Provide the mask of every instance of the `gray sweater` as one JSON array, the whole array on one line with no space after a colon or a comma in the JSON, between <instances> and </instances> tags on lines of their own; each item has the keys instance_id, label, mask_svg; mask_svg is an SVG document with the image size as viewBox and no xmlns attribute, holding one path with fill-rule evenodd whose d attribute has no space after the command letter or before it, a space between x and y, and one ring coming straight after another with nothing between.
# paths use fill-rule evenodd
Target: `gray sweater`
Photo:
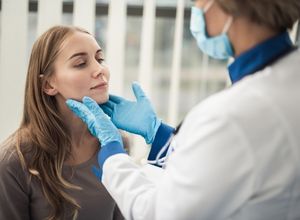
<instances>
[{"instance_id":1,"label":"gray sweater","mask_svg":"<svg viewBox=\"0 0 300 220\"><path fill-rule=\"evenodd\" d=\"M50 207L41 190L41 186L37 180L33 178L28 182L28 173L23 170L16 154L12 154L12 157L1 158L0 154L0 220L41 220L46 218L49 213ZM70 182L82 188L79 192L78 190L67 191L78 202L81 207L77 220L113 220L124 219L121 214L116 204L102 184L94 175L91 171L92 164L98 166L96 153L90 160L76 166L64 166L63 171L63 176Z\"/></svg>"}]
</instances>

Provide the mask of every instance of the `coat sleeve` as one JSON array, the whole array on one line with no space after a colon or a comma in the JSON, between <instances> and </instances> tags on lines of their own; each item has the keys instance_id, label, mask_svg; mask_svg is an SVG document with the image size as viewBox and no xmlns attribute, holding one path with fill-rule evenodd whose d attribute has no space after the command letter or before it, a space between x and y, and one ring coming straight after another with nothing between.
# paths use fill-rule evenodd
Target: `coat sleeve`
<instances>
[{"instance_id":1,"label":"coat sleeve","mask_svg":"<svg viewBox=\"0 0 300 220\"><path fill-rule=\"evenodd\" d=\"M192 117L186 119L176 139L176 150L170 157L166 168L163 172L158 183L148 176L136 165L132 161L128 155L119 154L111 157L104 163L103 172L103 183L117 203L119 207L126 219L171 219L175 220L188 219L224 219L239 209L251 195L253 191L254 175L253 176L254 165L252 153L248 143L243 132L233 120L227 120L222 117L212 116L208 114L196 120Z\"/></svg>"},{"instance_id":2,"label":"coat sleeve","mask_svg":"<svg viewBox=\"0 0 300 220\"><path fill-rule=\"evenodd\" d=\"M6 160L7 159L0 160L0 219L19 220L30 220L29 204L29 200L27 183L25 173L16 158L15 159L11 158L12 159Z\"/></svg>"},{"instance_id":3,"label":"coat sleeve","mask_svg":"<svg viewBox=\"0 0 300 220\"><path fill-rule=\"evenodd\" d=\"M116 205L114 209L113 216L113 220L124 220L124 218L120 210L117 205Z\"/></svg>"}]
</instances>

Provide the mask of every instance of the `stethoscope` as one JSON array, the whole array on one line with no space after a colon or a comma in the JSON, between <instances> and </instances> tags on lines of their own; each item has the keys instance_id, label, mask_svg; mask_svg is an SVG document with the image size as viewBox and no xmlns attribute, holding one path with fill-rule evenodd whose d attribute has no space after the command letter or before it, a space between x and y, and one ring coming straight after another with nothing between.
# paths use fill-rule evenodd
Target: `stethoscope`
<instances>
[{"instance_id":1,"label":"stethoscope","mask_svg":"<svg viewBox=\"0 0 300 220\"><path fill-rule=\"evenodd\" d=\"M174 139L175 136L179 131L182 124L182 122L181 122L172 133L167 141L160 150L156 156L155 160L149 160L147 161L148 163L153 165L157 165L163 168L165 168L167 161L172 152L174 151L176 146L176 142ZM166 152L165 156L161 158L160 157Z\"/></svg>"}]
</instances>

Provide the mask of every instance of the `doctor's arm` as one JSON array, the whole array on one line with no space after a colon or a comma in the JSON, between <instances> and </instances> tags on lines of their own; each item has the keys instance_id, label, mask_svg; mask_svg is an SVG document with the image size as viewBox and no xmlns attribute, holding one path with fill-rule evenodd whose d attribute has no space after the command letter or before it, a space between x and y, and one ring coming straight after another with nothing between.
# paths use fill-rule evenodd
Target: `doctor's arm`
<instances>
[{"instance_id":1,"label":"doctor's arm","mask_svg":"<svg viewBox=\"0 0 300 220\"><path fill-rule=\"evenodd\" d=\"M208 113L199 119L195 114L186 119L176 139L177 143L176 151L170 156L167 166L161 176L160 182L156 183L143 172L140 167L135 164L127 154L121 152L122 145L116 141L105 143L100 152L98 161L103 169L102 181L104 185L115 200L126 219L205 219L221 219L234 213L252 196L253 184L253 169L254 165L251 153L243 133L233 121L218 117L212 116ZM118 131L113 129L102 127L102 129L108 129L110 134ZM195 116L197 119L195 124Z\"/></svg>"},{"instance_id":2,"label":"doctor's arm","mask_svg":"<svg viewBox=\"0 0 300 220\"><path fill-rule=\"evenodd\" d=\"M238 211L241 207L251 196L254 182L252 173L254 165L248 146L241 133L232 122L221 121L223 119L210 119L206 118L202 123L197 126L189 128L183 127L183 133L177 137L177 147L174 153L170 157L167 166L159 183L155 184L141 172L138 166L135 165L127 155L115 155L107 159L103 166L103 174L102 181L112 196L117 202L126 219L216 219L222 219ZM231 135L227 132L232 131Z\"/></svg>"}]
</instances>

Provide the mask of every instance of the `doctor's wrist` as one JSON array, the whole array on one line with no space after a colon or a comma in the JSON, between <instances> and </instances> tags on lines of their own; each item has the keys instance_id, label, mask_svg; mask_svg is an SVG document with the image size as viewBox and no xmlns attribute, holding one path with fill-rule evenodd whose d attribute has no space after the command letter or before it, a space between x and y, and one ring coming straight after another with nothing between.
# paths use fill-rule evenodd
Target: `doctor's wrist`
<instances>
[{"instance_id":1,"label":"doctor's wrist","mask_svg":"<svg viewBox=\"0 0 300 220\"><path fill-rule=\"evenodd\" d=\"M149 155L148 160L155 160L156 157L161 148L165 145L174 131L175 129L172 127L164 123L161 123L161 124L157 131L153 142L151 148Z\"/></svg>"},{"instance_id":2,"label":"doctor's wrist","mask_svg":"<svg viewBox=\"0 0 300 220\"><path fill-rule=\"evenodd\" d=\"M124 154L128 154L127 153L120 142L116 141L112 141L114 142L110 142L105 145L102 146L98 154L98 162L101 168L103 165L108 158L116 154L120 154L120 153Z\"/></svg>"},{"instance_id":3,"label":"doctor's wrist","mask_svg":"<svg viewBox=\"0 0 300 220\"><path fill-rule=\"evenodd\" d=\"M153 120L153 121L148 129L147 133L145 134L144 138L147 144L152 144L154 140L158 130L162 123L162 120L158 118L155 117Z\"/></svg>"}]
</instances>

